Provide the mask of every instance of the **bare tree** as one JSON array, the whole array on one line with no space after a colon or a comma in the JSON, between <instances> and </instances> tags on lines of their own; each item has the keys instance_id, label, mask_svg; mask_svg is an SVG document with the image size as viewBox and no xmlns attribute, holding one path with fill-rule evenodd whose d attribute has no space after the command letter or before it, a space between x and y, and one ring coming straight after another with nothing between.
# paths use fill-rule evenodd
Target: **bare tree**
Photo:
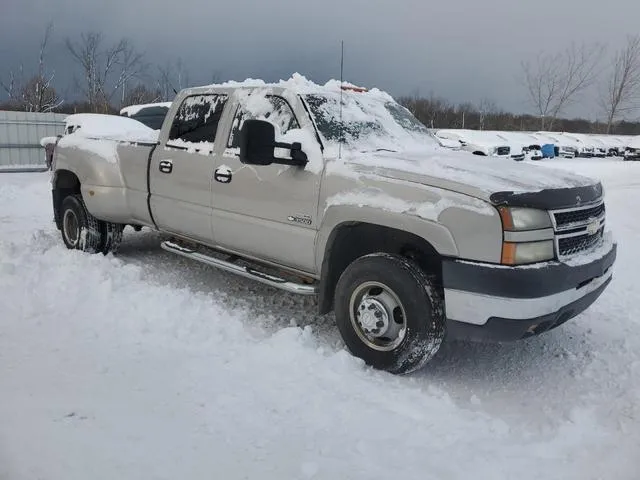
<instances>
[{"instance_id":1,"label":"bare tree","mask_svg":"<svg viewBox=\"0 0 640 480\"><path fill-rule=\"evenodd\" d=\"M159 90L151 90L142 84L139 84L128 90L125 98L123 102L122 106L136 105L152 103L159 102L161 98L161 94Z\"/></svg>"},{"instance_id":2,"label":"bare tree","mask_svg":"<svg viewBox=\"0 0 640 480\"><path fill-rule=\"evenodd\" d=\"M493 115L498 112L498 108L496 102L491 99L487 98L483 98L479 103L478 107L479 117L479 126L480 130L486 130L486 125L485 123L488 115Z\"/></svg>"},{"instance_id":3,"label":"bare tree","mask_svg":"<svg viewBox=\"0 0 640 480\"><path fill-rule=\"evenodd\" d=\"M14 70L9 71L9 77L8 81L4 81L0 80L0 87L4 90L8 97L10 104L20 104L20 96L21 86L23 82L24 74L23 65L20 65L17 74Z\"/></svg>"},{"instance_id":4,"label":"bare tree","mask_svg":"<svg viewBox=\"0 0 640 480\"><path fill-rule=\"evenodd\" d=\"M53 30L53 23L48 23L45 33L41 42L39 52L37 73L28 79L25 79L24 68L21 64L17 72L10 71L8 83L0 81L0 86L7 94L11 102L15 104L18 108L31 112L49 112L59 107L63 102L59 97L52 85L55 74L47 72L45 62L47 46Z\"/></svg>"},{"instance_id":5,"label":"bare tree","mask_svg":"<svg viewBox=\"0 0 640 480\"><path fill-rule=\"evenodd\" d=\"M144 61L144 54L140 52L137 52L127 40L123 40L122 43L121 58L118 65L120 69L120 73L114 88L116 90L120 88L122 92L121 101L123 105L125 101L127 83L133 79L139 79L149 66Z\"/></svg>"},{"instance_id":6,"label":"bare tree","mask_svg":"<svg viewBox=\"0 0 640 480\"><path fill-rule=\"evenodd\" d=\"M158 66L158 76L156 82L157 87L161 94L161 101L171 101L180 90L189 86L189 74L181 59L179 58L174 62L168 62L163 66ZM213 76L215 79L215 72Z\"/></svg>"},{"instance_id":7,"label":"bare tree","mask_svg":"<svg viewBox=\"0 0 640 480\"><path fill-rule=\"evenodd\" d=\"M607 82L605 90L601 98L601 105L607 117L606 134L610 133L614 123L619 117L636 108L640 102L640 35L628 36L626 45L615 54L611 72Z\"/></svg>"},{"instance_id":8,"label":"bare tree","mask_svg":"<svg viewBox=\"0 0 640 480\"><path fill-rule=\"evenodd\" d=\"M82 67L83 79L79 84L92 111L107 111L114 95L119 89L123 89L122 101L126 94L126 84L132 79L140 77L146 68L143 54L136 51L127 39L122 39L112 45L104 47L104 38L101 32L82 33L79 41L73 42L69 39L66 40L66 46L72 57Z\"/></svg>"},{"instance_id":9,"label":"bare tree","mask_svg":"<svg viewBox=\"0 0 640 480\"><path fill-rule=\"evenodd\" d=\"M552 129L554 123L560 114L586 89L592 85L598 74L597 70L604 50L604 46L597 44L590 46L585 45L577 46L573 44L563 52L555 54L539 54L534 62L523 62L524 83L530 100L541 120L541 129Z\"/></svg>"}]
</instances>

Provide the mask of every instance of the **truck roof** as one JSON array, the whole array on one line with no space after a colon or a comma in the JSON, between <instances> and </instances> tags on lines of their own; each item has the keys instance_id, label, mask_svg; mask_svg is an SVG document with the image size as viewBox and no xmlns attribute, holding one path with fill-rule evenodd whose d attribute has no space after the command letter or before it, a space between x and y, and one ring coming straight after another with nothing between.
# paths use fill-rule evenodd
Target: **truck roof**
<instances>
[{"instance_id":1,"label":"truck roof","mask_svg":"<svg viewBox=\"0 0 640 480\"><path fill-rule=\"evenodd\" d=\"M383 91L376 88L370 89L344 81L332 79L323 84L318 84L308 79L304 76L298 73L294 73L289 79L273 82L269 82L259 79L248 78L242 81L229 81L184 89L183 92L191 93L203 93L215 90L250 89L263 88L268 88L284 90L288 90L298 94L329 93L339 92L341 89L346 92L360 93L361 95L383 97L386 99L393 99L390 95Z\"/></svg>"}]
</instances>

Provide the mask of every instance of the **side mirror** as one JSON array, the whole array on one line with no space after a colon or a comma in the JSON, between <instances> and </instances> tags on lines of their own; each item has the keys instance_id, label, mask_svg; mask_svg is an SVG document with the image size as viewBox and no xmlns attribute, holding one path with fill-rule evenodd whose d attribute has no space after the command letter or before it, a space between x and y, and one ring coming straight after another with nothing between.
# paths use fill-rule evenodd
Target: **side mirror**
<instances>
[{"instance_id":1,"label":"side mirror","mask_svg":"<svg viewBox=\"0 0 640 480\"><path fill-rule=\"evenodd\" d=\"M302 150L300 142L288 143L275 142L275 129L272 123L262 120L249 119L245 121L240 132L239 140L240 148L240 161L246 164L267 166L273 163L295 166L304 166L308 163L307 156ZM291 158L278 158L274 156L275 148L280 148L289 149L291 153Z\"/></svg>"},{"instance_id":2,"label":"side mirror","mask_svg":"<svg viewBox=\"0 0 640 480\"><path fill-rule=\"evenodd\" d=\"M240 143L240 159L242 163L256 165L270 165L274 160L275 136L275 131L274 127L271 123L264 121L251 119L245 121L240 132L239 145Z\"/></svg>"}]
</instances>

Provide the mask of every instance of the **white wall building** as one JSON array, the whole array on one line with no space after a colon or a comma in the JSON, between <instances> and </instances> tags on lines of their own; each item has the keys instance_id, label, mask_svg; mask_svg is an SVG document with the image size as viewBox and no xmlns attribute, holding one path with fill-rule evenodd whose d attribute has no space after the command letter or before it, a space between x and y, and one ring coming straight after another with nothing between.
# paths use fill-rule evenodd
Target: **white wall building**
<instances>
[{"instance_id":1,"label":"white wall building","mask_svg":"<svg viewBox=\"0 0 640 480\"><path fill-rule=\"evenodd\" d=\"M20 112L0 110L0 171L18 171L41 170L46 169L45 149L41 146L40 141L43 137L53 137L64 132L66 114Z\"/></svg>"}]
</instances>

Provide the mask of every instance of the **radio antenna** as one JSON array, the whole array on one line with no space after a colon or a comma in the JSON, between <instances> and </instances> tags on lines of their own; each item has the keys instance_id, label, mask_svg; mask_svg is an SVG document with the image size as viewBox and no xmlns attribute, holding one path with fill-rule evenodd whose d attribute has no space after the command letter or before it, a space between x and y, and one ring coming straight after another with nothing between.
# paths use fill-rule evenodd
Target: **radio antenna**
<instances>
[{"instance_id":1,"label":"radio antenna","mask_svg":"<svg viewBox=\"0 0 640 480\"><path fill-rule=\"evenodd\" d=\"M340 117L340 129L339 152L339 158L341 161L341 156L342 144L344 140L344 131L342 111L343 109L343 78L344 56L344 42L342 39L341 44L341 51L340 74L340 111L339 115Z\"/></svg>"}]
</instances>

